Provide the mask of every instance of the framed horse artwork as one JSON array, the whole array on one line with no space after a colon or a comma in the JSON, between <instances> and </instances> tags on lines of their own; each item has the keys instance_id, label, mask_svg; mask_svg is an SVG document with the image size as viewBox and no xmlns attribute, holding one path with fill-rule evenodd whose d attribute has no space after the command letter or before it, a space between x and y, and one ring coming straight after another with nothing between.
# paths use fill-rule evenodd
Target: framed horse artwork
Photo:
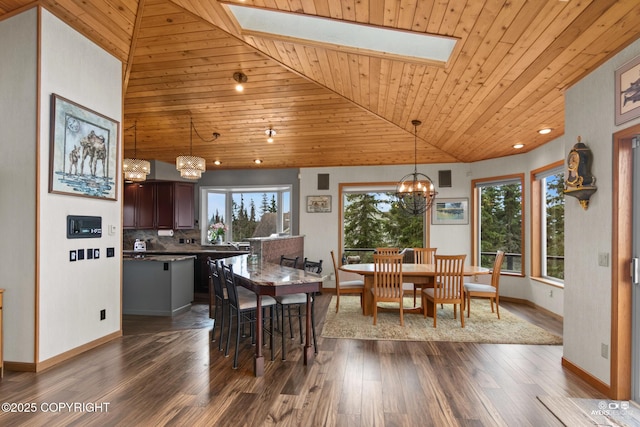
<instances>
[{"instance_id":1,"label":"framed horse artwork","mask_svg":"<svg viewBox=\"0 0 640 427\"><path fill-rule=\"evenodd\" d=\"M49 192L112 200L116 200L117 185L119 122L82 106L58 95L52 93L51 112L51 128Z\"/></svg>"}]
</instances>

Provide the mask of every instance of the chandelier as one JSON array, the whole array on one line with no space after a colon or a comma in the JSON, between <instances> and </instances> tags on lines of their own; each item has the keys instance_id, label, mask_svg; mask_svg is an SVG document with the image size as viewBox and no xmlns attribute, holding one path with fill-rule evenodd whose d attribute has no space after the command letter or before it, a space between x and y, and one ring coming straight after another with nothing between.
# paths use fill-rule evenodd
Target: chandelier
<instances>
[{"instance_id":1,"label":"chandelier","mask_svg":"<svg viewBox=\"0 0 640 427\"><path fill-rule=\"evenodd\" d=\"M410 214L415 215L423 214L430 209L437 194L432 180L427 176L417 172L417 126L421 124L421 121L413 119L412 123L414 126L414 172L403 177L397 185L395 195L401 209Z\"/></svg>"},{"instance_id":2,"label":"chandelier","mask_svg":"<svg viewBox=\"0 0 640 427\"><path fill-rule=\"evenodd\" d=\"M201 178L202 172L206 171L206 163L205 159L201 157L193 156L192 149L193 132L194 128L192 118L190 118L190 154L187 156L183 155L176 157L176 169L179 171L182 178L194 180Z\"/></svg>"},{"instance_id":3,"label":"chandelier","mask_svg":"<svg viewBox=\"0 0 640 427\"><path fill-rule=\"evenodd\" d=\"M134 154L133 158L125 158L123 161L123 174L126 181L138 182L145 181L147 176L150 172L150 162L145 160L137 159L137 120L132 127L134 130Z\"/></svg>"}]
</instances>

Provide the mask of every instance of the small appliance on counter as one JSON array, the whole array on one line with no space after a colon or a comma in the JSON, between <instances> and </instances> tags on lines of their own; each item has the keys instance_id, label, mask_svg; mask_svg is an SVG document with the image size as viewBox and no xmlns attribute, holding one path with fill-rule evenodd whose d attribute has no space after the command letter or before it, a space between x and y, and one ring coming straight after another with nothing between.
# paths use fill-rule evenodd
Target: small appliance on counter
<instances>
[{"instance_id":1,"label":"small appliance on counter","mask_svg":"<svg viewBox=\"0 0 640 427\"><path fill-rule=\"evenodd\" d=\"M145 252L146 252L146 242L142 240L138 239L134 242L133 250L135 254L136 257L143 257Z\"/></svg>"}]
</instances>

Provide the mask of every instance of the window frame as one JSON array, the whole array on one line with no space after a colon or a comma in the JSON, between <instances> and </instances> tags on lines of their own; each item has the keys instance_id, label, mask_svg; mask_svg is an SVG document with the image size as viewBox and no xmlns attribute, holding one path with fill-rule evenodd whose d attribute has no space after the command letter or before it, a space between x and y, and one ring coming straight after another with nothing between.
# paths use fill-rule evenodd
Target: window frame
<instances>
[{"instance_id":1,"label":"window frame","mask_svg":"<svg viewBox=\"0 0 640 427\"><path fill-rule=\"evenodd\" d=\"M344 250L344 201L345 193L372 192L384 192L388 191L395 192L397 182L357 182L353 183L339 183L338 194L339 203L338 204L338 247L341 255ZM430 243L430 210L424 213L424 219L423 240L425 247L429 247Z\"/></svg>"},{"instance_id":2,"label":"window frame","mask_svg":"<svg viewBox=\"0 0 640 427\"><path fill-rule=\"evenodd\" d=\"M289 184L271 184L267 185L227 186L204 186L200 187L200 198L201 202L199 219L200 223L200 237L202 246L211 245L213 244L207 240L208 218L208 194L211 192L225 195L225 209L224 213L225 223L230 234L233 235L232 213L233 209L233 194L242 193L277 193L276 202L278 206L279 214L277 217L276 226L278 234L283 233L283 217L284 213L281 207L284 202L283 192L289 192L289 204L288 208L289 216L289 234L291 236L293 220L293 185Z\"/></svg>"},{"instance_id":3,"label":"window frame","mask_svg":"<svg viewBox=\"0 0 640 427\"><path fill-rule=\"evenodd\" d=\"M524 277L526 274L526 251L525 230L526 212L525 208L526 204L525 173L518 173L499 176L495 176L475 179L471 181L471 213L472 217L471 228L472 255L471 258L472 265L480 265L480 251L481 245L479 232L480 204L479 189L493 184L506 183L519 181L522 190L521 199L521 258L521 272L506 271L502 270L500 275L507 275L519 277Z\"/></svg>"},{"instance_id":4,"label":"window frame","mask_svg":"<svg viewBox=\"0 0 640 427\"><path fill-rule=\"evenodd\" d=\"M531 279L553 286L560 288L564 288L564 280L542 275L543 270L542 265L543 261L542 257L543 239L542 227L543 225L543 209L542 200L543 190L541 178L547 175L550 171L564 167L564 160L560 160L536 169L530 172L531 206Z\"/></svg>"}]
</instances>

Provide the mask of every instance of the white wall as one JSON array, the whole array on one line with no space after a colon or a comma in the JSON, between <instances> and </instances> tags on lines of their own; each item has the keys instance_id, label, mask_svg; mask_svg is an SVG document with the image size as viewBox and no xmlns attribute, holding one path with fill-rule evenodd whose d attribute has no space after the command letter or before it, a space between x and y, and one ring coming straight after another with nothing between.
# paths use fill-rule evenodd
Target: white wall
<instances>
[{"instance_id":1,"label":"white wall","mask_svg":"<svg viewBox=\"0 0 640 427\"><path fill-rule=\"evenodd\" d=\"M347 183L396 182L406 174L413 172L413 164L402 166L343 167L327 168L309 168L300 170L300 234L305 234L305 256L315 260L322 259L327 266L326 271L331 272L330 250L334 250L339 257L341 252L338 247L339 231L338 215L339 211L339 183ZM437 247L440 253L464 253L470 258L470 247L469 243L470 225L441 225L431 227L431 245ZM437 165L418 165L418 171L434 179L438 178L438 170L452 170L452 188L438 188L438 197L469 197L470 181L470 166L466 164L441 164ZM306 213L306 204L307 195L332 195L332 209L330 213ZM329 174L329 190L317 190L317 177L318 173Z\"/></svg>"},{"instance_id":2,"label":"white wall","mask_svg":"<svg viewBox=\"0 0 640 427\"><path fill-rule=\"evenodd\" d=\"M117 188L117 201L48 193L49 177L49 141L51 94L55 93L121 123L122 115L122 66L119 61L44 9L42 15L41 42L40 142L39 189L40 204L39 209L39 350L38 361L45 360L120 330L121 272L121 190ZM66 239L66 219L67 215L102 216L103 235L98 239ZM69 262L69 250L99 248L101 254L99 259ZM106 247L114 247L116 256L111 258L106 257ZM106 320L99 321L100 309L106 309ZM120 185L119 160L116 176ZM112 225L117 231L111 235L108 231ZM117 158L121 157L119 144Z\"/></svg>"},{"instance_id":3,"label":"white wall","mask_svg":"<svg viewBox=\"0 0 640 427\"><path fill-rule=\"evenodd\" d=\"M12 361L34 362L35 318L35 268L36 180L35 172L37 153L36 141L37 39L37 11L33 9L0 22L0 94L0 152L0 222L3 226L0 242L0 288L5 288L3 309L4 323L4 359Z\"/></svg>"},{"instance_id":4,"label":"white wall","mask_svg":"<svg viewBox=\"0 0 640 427\"><path fill-rule=\"evenodd\" d=\"M591 198L588 210L584 211L575 200L567 200L565 218L565 287L564 358L605 382L610 384L610 360L601 357L601 344L611 345L611 267L598 266L598 252L611 253L612 195L612 136L615 132L639 123L639 118L619 126L614 125L614 80L615 70L640 54L640 39L628 47L566 92L565 154L569 152L578 137L591 149L594 158L592 172L597 179L598 190Z\"/></svg>"}]
</instances>

